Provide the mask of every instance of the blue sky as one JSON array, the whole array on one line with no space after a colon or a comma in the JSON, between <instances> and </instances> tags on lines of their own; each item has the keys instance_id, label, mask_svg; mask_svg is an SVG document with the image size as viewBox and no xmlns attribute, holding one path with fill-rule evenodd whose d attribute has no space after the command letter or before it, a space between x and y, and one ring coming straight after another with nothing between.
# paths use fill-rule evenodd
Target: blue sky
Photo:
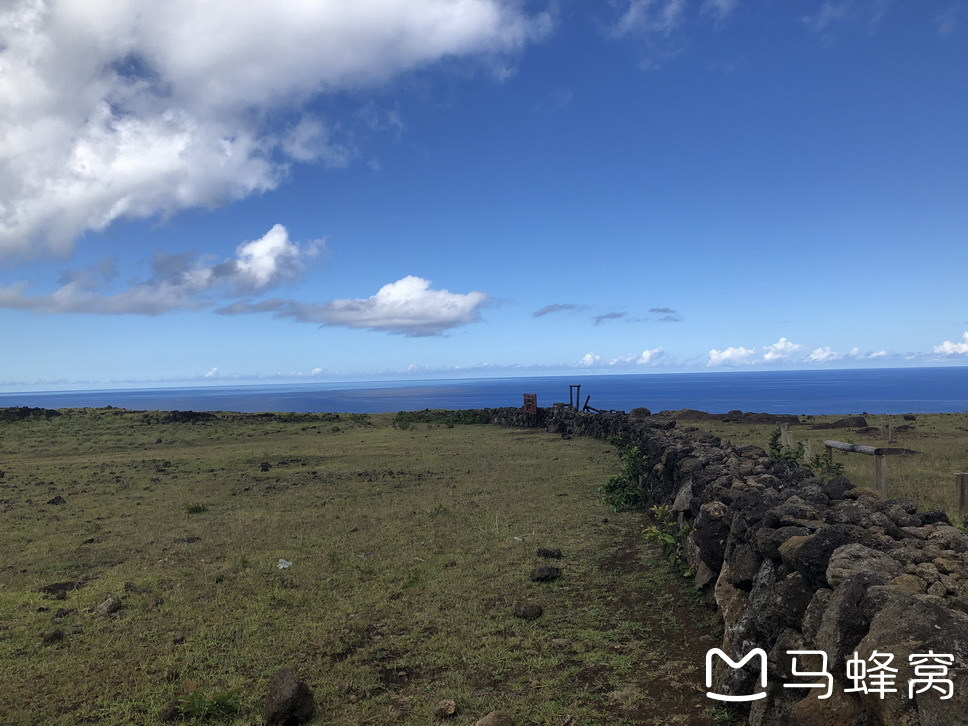
<instances>
[{"instance_id":1,"label":"blue sky","mask_svg":"<svg viewBox=\"0 0 968 726\"><path fill-rule=\"evenodd\" d=\"M23 0L0 9L0 324L8 345L0 361L0 385L8 390L126 382L345 379L668 371L968 364L968 318L964 283L968 246L968 6L952 1L849 0L793 3L744 0L617 0L603 3L490 0L361 0L355 3L103 2Z\"/></svg>"}]
</instances>

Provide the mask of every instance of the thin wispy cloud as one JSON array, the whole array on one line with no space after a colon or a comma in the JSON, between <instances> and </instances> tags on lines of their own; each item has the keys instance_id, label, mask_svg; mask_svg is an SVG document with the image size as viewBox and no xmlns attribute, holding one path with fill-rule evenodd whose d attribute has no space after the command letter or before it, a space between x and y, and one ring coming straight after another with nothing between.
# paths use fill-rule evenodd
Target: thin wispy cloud
<instances>
[{"instance_id":1,"label":"thin wispy cloud","mask_svg":"<svg viewBox=\"0 0 968 726\"><path fill-rule=\"evenodd\" d=\"M546 315L558 312L581 309L578 305L567 303L563 304L560 303L556 304L547 305L532 313L532 317L542 317Z\"/></svg>"},{"instance_id":2,"label":"thin wispy cloud","mask_svg":"<svg viewBox=\"0 0 968 726\"><path fill-rule=\"evenodd\" d=\"M739 0L705 0L700 8L700 13L710 18L717 28L722 27L726 20L739 5Z\"/></svg>"},{"instance_id":3,"label":"thin wispy cloud","mask_svg":"<svg viewBox=\"0 0 968 726\"><path fill-rule=\"evenodd\" d=\"M848 5L846 2L834 2L827 0L821 6L816 13L810 15L806 15L801 18L801 22L808 28L817 33L821 33L825 31L834 24L847 20L849 16Z\"/></svg>"},{"instance_id":4,"label":"thin wispy cloud","mask_svg":"<svg viewBox=\"0 0 968 726\"><path fill-rule=\"evenodd\" d=\"M653 313L674 314L678 312L672 308L666 307L654 307L649 309L649 313Z\"/></svg>"},{"instance_id":5,"label":"thin wispy cloud","mask_svg":"<svg viewBox=\"0 0 968 726\"><path fill-rule=\"evenodd\" d=\"M200 309L212 306L213 298L262 293L301 276L306 261L316 256L325 245L321 239L300 245L291 241L284 225L276 224L260 238L240 244L235 250L236 256L214 264L207 264L186 254L176 255L156 254L150 279L117 292L106 292L103 288L117 276L110 262L64 274L61 287L48 295L29 295L26 281L0 287L0 308L12 308L50 314L63 313L81 313L115 315L131 314L156 315L179 309Z\"/></svg>"},{"instance_id":6,"label":"thin wispy cloud","mask_svg":"<svg viewBox=\"0 0 968 726\"><path fill-rule=\"evenodd\" d=\"M594 325L599 325L604 322L620 319L626 317L627 314L623 312L610 312L600 315L594 316Z\"/></svg>"}]
</instances>

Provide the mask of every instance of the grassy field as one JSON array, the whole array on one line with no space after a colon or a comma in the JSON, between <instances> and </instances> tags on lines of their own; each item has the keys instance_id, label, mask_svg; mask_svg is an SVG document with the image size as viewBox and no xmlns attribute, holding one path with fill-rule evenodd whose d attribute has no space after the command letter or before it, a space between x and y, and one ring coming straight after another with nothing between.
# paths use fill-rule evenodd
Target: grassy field
<instances>
[{"instance_id":1,"label":"grassy field","mask_svg":"<svg viewBox=\"0 0 968 726\"><path fill-rule=\"evenodd\" d=\"M442 698L456 701L460 712L447 723L469 724L493 709L505 709L517 724L725 724L702 693L703 656L719 639L714 615L698 606L692 593L666 572L641 535L642 515L607 511L595 489L620 466L613 448L601 442L491 426L414 423L401 430L391 416L219 415L212 420L172 421L159 414L100 409L64 411L59 417L0 422L0 718L3 724L154 724L167 704L184 689L238 703L236 713L208 721L256 725L269 677L282 666L296 670L314 690L319 706L315 724L434 724L433 709ZM562 578L552 583L529 582L541 546L563 549ZM512 605L523 600L539 603L545 614L532 622L512 617ZM76 584L63 601L44 595L40 588L60 581ZM123 610L107 616L94 610L109 594L120 598Z\"/></svg>"},{"instance_id":2,"label":"grassy field","mask_svg":"<svg viewBox=\"0 0 968 726\"><path fill-rule=\"evenodd\" d=\"M968 413L918 414L914 420L907 420L901 415L866 415L869 427L879 428L882 423L895 425L895 441L891 443L883 439L879 432L863 434L853 429L812 429L814 424L837 421L843 416L818 416L800 417L806 425L791 427L791 439L807 443L808 452L815 454L825 452L823 441L830 440L887 448L906 449L908 453L899 453L888 456L890 497L912 497L918 500L922 510L933 509L947 509L952 522L956 522L956 504L954 488L954 474L968 472ZM701 421L684 424L697 426L735 444L753 444L767 449L775 425ZM874 469L873 456L835 451L833 461L844 465L846 476L858 486L874 487Z\"/></svg>"}]
</instances>

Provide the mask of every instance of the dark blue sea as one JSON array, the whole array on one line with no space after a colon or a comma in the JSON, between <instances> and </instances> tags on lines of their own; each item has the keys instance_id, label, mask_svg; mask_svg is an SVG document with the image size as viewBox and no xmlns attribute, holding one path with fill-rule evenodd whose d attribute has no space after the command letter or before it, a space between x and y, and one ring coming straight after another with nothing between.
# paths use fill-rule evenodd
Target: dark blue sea
<instances>
[{"instance_id":1,"label":"dark blue sea","mask_svg":"<svg viewBox=\"0 0 968 726\"><path fill-rule=\"evenodd\" d=\"M569 384L581 384L581 404L590 395L590 405L600 409L628 410L642 406L653 410L692 408L717 413L737 409L745 411L793 414L895 413L968 412L968 367L936 367L930 368L613 375L585 375L348 383L309 383L258 385L208 385L196 387L0 393L0 406L36 406L50 408L113 406L126 409L261 412L349 412L372 413L431 408L454 409L521 406L523 393L536 393L540 407L569 400Z\"/></svg>"}]
</instances>

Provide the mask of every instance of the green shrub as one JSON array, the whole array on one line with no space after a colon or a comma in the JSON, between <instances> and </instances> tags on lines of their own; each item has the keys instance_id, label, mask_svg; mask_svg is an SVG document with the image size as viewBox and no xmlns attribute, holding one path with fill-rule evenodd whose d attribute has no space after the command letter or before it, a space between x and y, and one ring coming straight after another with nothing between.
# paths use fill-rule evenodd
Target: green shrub
<instances>
[{"instance_id":1,"label":"green shrub","mask_svg":"<svg viewBox=\"0 0 968 726\"><path fill-rule=\"evenodd\" d=\"M805 444L799 441L795 447L788 447L781 445L780 441L782 436L781 430L777 427L771 435L768 447L769 453L772 458L785 460L797 465L802 464L805 456Z\"/></svg>"},{"instance_id":2,"label":"green shrub","mask_svg":"<svg viewBox=\"0 0 968 726\"><path fill-rule=\"evenodd\" d=\"M191 503L186 506L186 512L189 514L197 514L207 512L208 508L204 503Z\"/></svg>"},{"instance_id":3,"label":"green shrub","mask_svg":"<svg viewBox=\"0 0 968 726\"><path fill-rule=\"evenodd\" d=\"M658 544L669 566L678 574L684 577L689 577L694 574L685 559L685 540L690 530L688 525L679 523L676 515L671 510L669 505L658 505L649 508L655 523L643 529L643 535L647 540Z\"/></svg>"},{"instance_id":4,"label":"green shrub","mask_svg":"<svg viewBox=\"0 0 968 726\"><path fill-rule=\"evenodd\" d=\"M606 503L615 511L623 511L638 508L643 502L641 487L641 482L647 467L647 461L644 454L637 445L628 443L618 439L613 439L611 443L619 447L619 457L623 464L621 473L612 476L598 489Z\"/></svg>"},{"instance_id":5,"label":"green shrub","mask_svg":"<svg viewBox=\"0 0 968 726\"><path fill-rule=\"evenodd\" d=\"M203 719L215 719L227 717L237 713L238 709L237 695L231 691L216 691L210 697L198 688L198 684L193 681L186 681L182 689L176 696L176 706L181 716Z\"/></svg>"}]
</instances>

